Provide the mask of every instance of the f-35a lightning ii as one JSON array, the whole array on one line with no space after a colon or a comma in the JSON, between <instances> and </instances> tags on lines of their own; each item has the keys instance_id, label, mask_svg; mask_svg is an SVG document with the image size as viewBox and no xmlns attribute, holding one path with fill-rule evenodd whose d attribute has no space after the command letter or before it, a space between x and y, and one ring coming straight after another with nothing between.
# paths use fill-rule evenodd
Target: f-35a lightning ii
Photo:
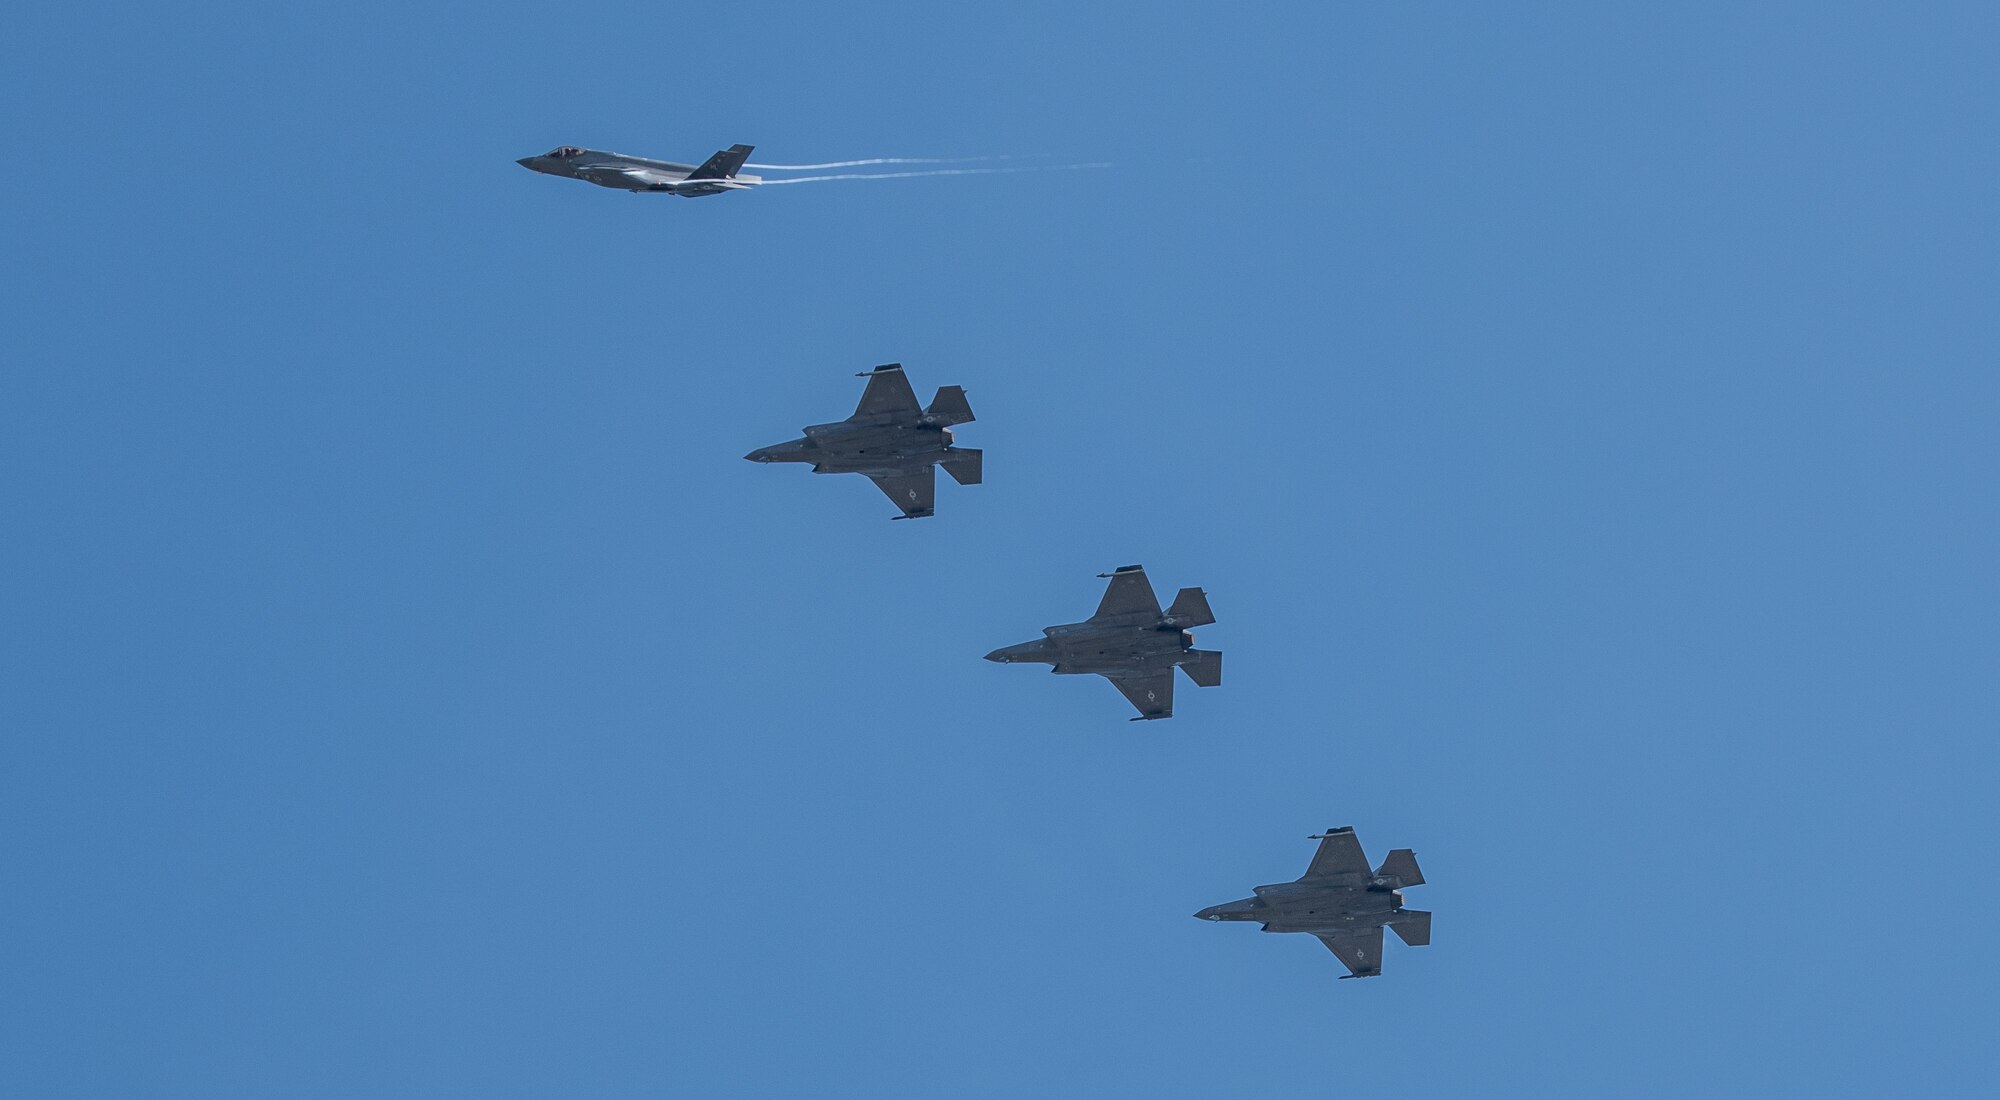
<instances>
[{"instance_id":1,"label":"f-35a lightning ii","mask_svg":"<svg viewBox=\"0 0 2000 1100\"><path fill-rule=\"evenodd\" d=\"M1425 883L1412 849L1394 849L1372 874L1352 827L1339 827L1314 837L1322 842L1305 874L1295 882L1255 887L1255 897L1202 909L1194 916L1209 921L1260 921L1265 932L1308 932L1319 938L1351 972L1342 978L1380 975L1384 926L1392 928L1405 943L1416 947L1430 944L1432 913L1404 909L1400 889Z\"/></svg>"},{"instance_id":2,"label":"f-35a lightning ii","mask_svg":"<svg viewBox=\"0 0 2000 1100\"><path fill-rule=\"evenodd\" d=\"M1086 622L1046 627L1043 639L998 649L986 655L987 660L1002 663L1049 663L1056 674L1098 674L1109 679L1141 713L1133 721L1173 717L1174 667L1181 667L1198 686L1217 686L1221 681L1221 652L1192 649L1194 639L1187 629L1216 622L1201 588L1181 588L1172 606L1163 614L1143 567L1134 564L1100 576L1111 580L1095 614Z\"/></svg>"},{"instance_id":3,"label":"f-35a lightning ii","mask_svg":"<svg viewBox=\"0 0 2000 1100\"><path fill-rule=\"evenodd\" d=\"M750 452L744 458L757 462L810 462L814 473L863 473L904 512L894 519L930 517L934 514L935 467L941 465L959 484L979 484L983 478L983 451L954 446L951 426L975 420L961 386L940 387L929 408L921 408L900 364L888 364L857 375L869 380L855 413L844 421L805 427L803 438Z\"/></svg>"},{"instance_id":4,"label":"f-35a lightning ii","mask_svg":"<svg viewBox=\"0 0 2000 1100\"><path fill-rule=\"evenodd\" d=\"M754 147L740 144L718 152L698 166L567 146L557 148L540 156L522 158L516 162L535 172L584 180L605 187L635 192L662 192L687 197L697 197L750 188L761 182L761 177L739 173Z\"/></svg>"}]
</instances>

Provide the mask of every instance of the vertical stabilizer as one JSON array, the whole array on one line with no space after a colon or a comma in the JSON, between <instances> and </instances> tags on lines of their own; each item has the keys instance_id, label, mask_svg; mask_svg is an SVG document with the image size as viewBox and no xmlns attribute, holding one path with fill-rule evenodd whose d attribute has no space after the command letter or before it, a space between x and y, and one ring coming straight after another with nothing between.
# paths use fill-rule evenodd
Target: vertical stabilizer
<instances>
[{"instance_id":1,"label":"vertical stabilizer","mask_svg":"<svg viewBox=\"0 0 2000 1100\"><path fill-rule=\"evenodd\" d=\"M925 420L932 425L947 426L973 422L975 418L967 400L963 387L953 385L939 388L931 404L925 411Z\"/></svg>"},{"instance_id":2,"label":"vertical stabilizer","mask_svg":"<svg viewBox=\"0 0 2000 1100\"><path fill-rule=\"evenodd\" d=\"M1422 885L1425 881L1412 849L1396 849L1387 854L1381 865L1375 873L1377 877L1395 877L1401 887Z\"/></svg>"},{"instance_id":3,"label":"vertical stabilizer","mask_svg":"<svg viewBox=\"0 0 2000 1100\"><path fill-rule=\"evenodd\" d=\"M753 150L753 146L738 144L716 153L691 172L686 178L692 180L732 178L738 173Z\"/></svg>"},{"instance_id":4,"label":"vertical stabilizer","mask_svg":"<svg viewBox=\"0 0 2000 1100\"><path fill-rule=\"evenodd\" d=\"M1203 589L1196 587L1180 589L1167 614L1173 624L1184 629L1213 624L1217 621L1210 608Z\"/></svg>"}]
</instances>

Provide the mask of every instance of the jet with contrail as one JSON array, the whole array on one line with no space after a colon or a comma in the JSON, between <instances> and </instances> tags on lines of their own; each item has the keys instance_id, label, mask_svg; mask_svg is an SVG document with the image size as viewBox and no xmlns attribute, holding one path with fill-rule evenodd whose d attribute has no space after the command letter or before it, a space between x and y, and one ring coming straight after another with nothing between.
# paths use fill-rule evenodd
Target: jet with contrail
<instances>
[{"instance_id":1,"label":"jet with contrail","mask_svg":"<svg viewBox=\"0 0 2000 1100\"><path fill-rule=\"evenodd\" d=\"M635 192L661 192L686 197L699 197L754 187L762 178L740 172L754 147L740 144L718 152L697 166L569 146L560 147L540 156L522 158L516 163L540 173L584 180L605 187Z\"/></svg>"},{"instance_id":2,"label":"jet with contrail","mask_svg":"<svg viewBox=\"0 0 2000 1100\"><path fill-rule=\"evenodd\" d=\"M761 186L848 180L870 180L944 176L1001 174L1103 168L1109 164L1098 162L1061 165L1028 165L939 168L888 172L848 173L771 178L743 173L744 167L780 171L802 171L880 165L946 165L1031 159L1035 157L995 156L940 158L879 157L796 165L746 164L753 147L739 144L719 152L698 166L570 146L557 147L546 154L518 159L518 164L540 173L584 180L604 187L640 193L667 193L692 198Z\"/></svg>"}]
</instances>

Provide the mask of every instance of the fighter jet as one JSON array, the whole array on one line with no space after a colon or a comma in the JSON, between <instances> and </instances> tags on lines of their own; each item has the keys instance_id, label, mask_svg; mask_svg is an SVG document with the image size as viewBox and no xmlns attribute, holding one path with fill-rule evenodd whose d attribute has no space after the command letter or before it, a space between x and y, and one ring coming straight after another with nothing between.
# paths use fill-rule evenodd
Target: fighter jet
<instances>
[{"instance_id":1,"label":"fighter jet","mask_svg":"<svg viewBox=\"0 0 2000 1100\"><path fill-rule=\"evenodd\" d=\"M738 144L717 153L697 166L567 146L559 147L543 155L523 158L516 162L535 172L584 180L601 186L635 192L663 192L685 197L697 197L750 188L761 182L761 177L739 173L754 147Z\"/></svg>"},{"instance_id":2,"label":"fighter jet","mask_svg":"<svg viewBox=\"0 0 2000 1100\"><path fill-rule=\"evenodd\" d=\"M1380 975L1384 926L1390 927L1410 946L1429 945L1432 913L1404 909L1400 889L1425 883L1412 849L1396 849L1372 872L1351 827L1339 827L1310 838L1322 841L1305 874L1295 882L1255 887L1255 897L1202 909L1194 916L1209 921L1260 921L1265 932L1308 932L1317 937L1350 971L1343 979Z\"/></svg>"},{"instance_id":3,"label":"fighter jet","mask_svg":"<svg viewBox=\"0 0 2000 1100\"><path fill-rule=\"evenodd\" d=\"M757 462L809 462L814 473L863 473L904 512L893 519L930 517L934 514L935 467L941 465L961 485L979 484L983 478L983 451L954 446L951 426L975 420L961 386L940 387L928 408L921 408L900 364L887 364L857 375L869 379L855 413L843 421L805 427L803 438L750 452L744 458Z\"/></svg>"},{"instance_id":4,"label":"fighter jet","mask_svg":"<svg viewBox=\"0 0 2000 1100\"><path fill-rule=\"evenodd\" d=\"M1095 614L1086 622L1046 627L1043 639L998 649L986 655L987 660L1002 663L1049 663L1056 674L1095 674L1105 676L1141 712L1133 721L1173 717L1174 667L1180 666L1198 686L1217 686L1221 681L1221 652L1192 649L1194 639L1187 629L1216 622L1201 588L1183 588L1164 615L1141 565L1129 565L1103 575L1111 580Z\"/></svg>"}]
</instances>

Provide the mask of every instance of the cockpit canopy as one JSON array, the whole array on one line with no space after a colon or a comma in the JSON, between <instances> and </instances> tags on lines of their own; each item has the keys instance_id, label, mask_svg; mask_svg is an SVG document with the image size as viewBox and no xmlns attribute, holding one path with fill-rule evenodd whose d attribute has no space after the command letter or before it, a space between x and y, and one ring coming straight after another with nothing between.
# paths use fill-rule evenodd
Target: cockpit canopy
<instances>
[{"instance_id":1,"label":"cockpit canopy","mask_svg":"<svg viewBox=\"0 0 2000 1100\"><path fill-rule=\"evenodd\" d=\"M584 150L576 147L564 146L555 149L544 155L549 159L571 159L582 155Z\"/></svg>"}]
</instances>

